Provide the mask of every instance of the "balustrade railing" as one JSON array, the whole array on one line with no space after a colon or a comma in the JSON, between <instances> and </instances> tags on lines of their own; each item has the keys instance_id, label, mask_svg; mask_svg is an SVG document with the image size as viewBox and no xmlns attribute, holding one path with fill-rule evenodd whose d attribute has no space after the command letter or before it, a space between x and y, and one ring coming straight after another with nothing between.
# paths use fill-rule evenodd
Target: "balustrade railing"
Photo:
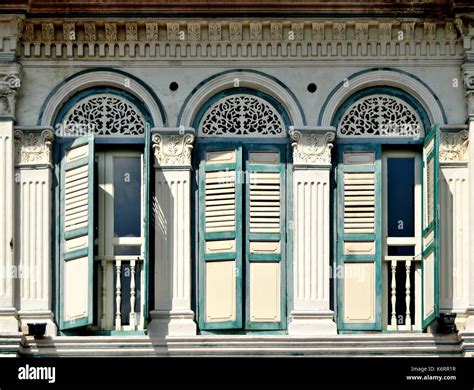
<instances>
[{"instance_id":1,"label":"balustrade railing","mask_svg":"<svg viewBox=\"0 0 474 390\"><path fill-rule=\"evenodd\" d=\"M100 320L100 328L104 330L136 330L142 328L143 321L142 319L143 313L142 306L143 302L140 296L143 289L143 274L142 270L143 260L135 256L116 256L108 258L104 257L96 258L100 271L100 297L98 297L100 308L99 312Z\"/></svg>"},{"instance_id":2,"label":"balustrade railing","mask_svg":"<svg viewBox=\"0 0 474 390\"><path fill-rule=\"evenodd\" d=\"M385 263L388 269L387 276L387 281L390 281L387 303L388 304L387 311L390 317L387 323L387 330L404 330L409 331L414 329L415 322L414 313L412 313L412 307L416 310L421 310L421 302L418 302L416 291L416 278L414 274L416 268L420 261L412 256L385 256ZM398 285L402 280L403 286ZM400 301L404 300L404 304Z\"/></svg>"}]
</instances>

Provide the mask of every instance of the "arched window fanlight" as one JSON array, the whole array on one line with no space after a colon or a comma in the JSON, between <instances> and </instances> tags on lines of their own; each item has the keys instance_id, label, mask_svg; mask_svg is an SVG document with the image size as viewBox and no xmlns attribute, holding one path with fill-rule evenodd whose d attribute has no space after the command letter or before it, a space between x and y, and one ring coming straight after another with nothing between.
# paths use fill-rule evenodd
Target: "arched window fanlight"
<instances>
[{"instance_id":1,"label":"arched window fanlight","mask_svg":"<svg viewBox=\"0 0 474 390\"><path fill-rule=\"evenodd\" d=\"M80 100L71 108L67 112L63 118L62 125L63 135L68 136L73 136L81 134L85 132L92 132L98 135L135 135L139 136L145 133L146 122L145 118L138 108L131 102L127 99L115 94L109 93L91 94Z\"/></svg>"},{"instance_id":2,"label":"arched window fanlight","mask_svg":"<svg viewBox=\"0 0 474 390\"><path fill-rule=\"evenodd\" d=\"M403 100L391 95L377 94L379 95L370 95L356 101L350 105L343 115L339 123L337 131L338 137L346 138L355 137L402 137L419 138L423 136L423 129L422 122L417 112L408 104Z\"/></svg>"},{"instance_id":3,"label":"arched window fanlight","mask_svg":"<svg viewBox=\"0 0 474 390\"><path fill-rule=\"evenodd\" d=\"M199 136L286 136L284 123L280 115L270 103L259 97L248 94L234 94L218 100L209 107L203 116L199 130Z\"/></svg>"}]
</instances>

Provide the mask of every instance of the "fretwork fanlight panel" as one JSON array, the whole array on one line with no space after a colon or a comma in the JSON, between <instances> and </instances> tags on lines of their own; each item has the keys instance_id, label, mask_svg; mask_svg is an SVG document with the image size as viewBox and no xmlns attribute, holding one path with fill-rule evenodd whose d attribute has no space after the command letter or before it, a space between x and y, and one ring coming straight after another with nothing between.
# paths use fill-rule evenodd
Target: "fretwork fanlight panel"
<instances>
[{"instance_id":1,"label":"fretwork fanlight panel","mask_svg":"<svg viewBox=\"0 0 474 390\"><path fill-rule=\"evenodd\" d=\"M66 114L62 122L62 135L67 136L78 136L87 133L93 133L97 135L117 136L124 135L134 135L139 136L145 133L146 120L137 107L128 100L117 95L113 94L95 94L82 99L76 103Z\"/></svg>"},{"instance_id":2,"label":"fretwork fanlight panel","mask_svg":"<svg viewBox=\"0 0 474 390\"><path fill-rule=\"evenodd\" d=\"M199 131L199 136L226 136L230 137L237 136L270 136L274 137L285 136L285 127L282 118L272 105L265 100L256 96L245 94L236 94L221 99L211 105L206 112L203 117Z\"/></svg>"},{"instance_id":3,"label":"fretwork fanlight panel","mask_svg":"<svg viewBox=\"0 0 474 390\"><path fill-rule=\"evenodd\" d=\"M423 127L419 115L404 101L396 97L388 95L371 95L358 100L351 105L346 111L342 117L337 130L338 136L343 138L364 137L389 137L420 138L423 136Z\"/></svg>"}]
</instances>

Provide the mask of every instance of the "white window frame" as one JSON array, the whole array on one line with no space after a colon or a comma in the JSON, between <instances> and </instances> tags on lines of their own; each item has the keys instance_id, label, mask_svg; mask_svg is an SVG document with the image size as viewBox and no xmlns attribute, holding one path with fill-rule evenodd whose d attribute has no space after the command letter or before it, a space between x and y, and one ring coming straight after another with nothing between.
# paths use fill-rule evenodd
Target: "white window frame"
<instances>
[{"instance_id":1,"label":"white window frame","mask_svg":"<svg viewBox=\"0 0 474 390\"><path fill-rule=\"evenodd\" d=\"M114 275L115 269L114 265L116 260L130 261L137 259L137 255L128 256L122 255L114 256L114 246L125 246L134 245L141 246L139 258L141 259L141 280L136 279L136 287L140 286L140 292L144 292L144 277L143 260L145 255L144 250L144 240L145 234L143 222L140 227L141 237L114 237L114 187L113 182L114 178L113 163L114 158L129 157L140 157L141 161L141 221L143 221L145 209L144 188L144 151L132 151L121 149L113 149L104 151L99 151L95 153L98 166L98 240L98 254L94 257L98 271L98 327L102 330L132 331L144 329L144 301L142 293L140 304L140 316L137 316L135 324L116 326L115 321L114 304L115 297ZM104 317L103 308L103 288L106 283L105 296L107 310ZM105 266L105 278L103 272Z\"/></svg>"},{"instance_id":2,"label":"white window frame","mask_svg":"<svg viewBox=\"0 0 474 390\"><path fill-rule=\"evenodd\" d=\"M422 152L413 150L391 150L382 152L382 234L383 238L382 247L382 256L383 260L382 275L382 327L387 330L408 331L422 331L422 267L421 263L422 241L422 179L421 164ZM415 188L414 193L415 200L414 205L414 237L388 237L388 192L388 158L415 158L414 173ZM391 271L391 260L405 261L411 259L411 266L415 268L415 296L410 298L415 300L415 318L412 317L413 325L398 325L395 329L387 320L390 297L388 293L388 276ZM397 246L414 246L414 256L388 256L388 245Z\"/></svg>"}]
</instances>

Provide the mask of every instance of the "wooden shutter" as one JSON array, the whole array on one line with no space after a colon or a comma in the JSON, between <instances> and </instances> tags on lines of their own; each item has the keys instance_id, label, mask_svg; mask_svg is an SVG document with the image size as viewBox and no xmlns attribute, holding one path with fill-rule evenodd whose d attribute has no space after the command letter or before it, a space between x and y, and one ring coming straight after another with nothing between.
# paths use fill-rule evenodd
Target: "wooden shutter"
<instances>
[{"instance_id":1,"label":"wooden shutter","mask_svg":"<svg viewBox=\"0 0 474 390\"><path fill-rule=\"evenodd\" d=\"M427 327L439 314L439 247L438 243L439 231L439 207L438 196L439 166L438 146L439 140L439 126L435 125L427 135L424 142L423 155L423 221L422 225L423 229L422 234L423 239L422 248L423 254L422 258L423 312L423 327Z\"/></svg>"},{"instance_id":2,"label":"wooden shutter","mask_svg":"<svg viewBox=\"0 0 474 390\"><path fill-rule=\"evenodd\" d=\"M242 327L242 231L241 227L242 203L241 189L242 173L242 147L238 145L213 144L200 146L199 197L199 216L200 256L199 289L200 299L199 322L201 329L225 329Z\"/></svg>"},{"instance_id":3,"label":"wooden shutter","mask_svg":"<svg viewBox=\"0 0 474 390\"><path fill-rule=\"evenodd\" d=\"M381 176L381 150L379 145L368 146L364 145L341 145L338 152L339 156L337 187L338 198L337 217L338 221L337 264L341 269L337 269L335 275L339 275L338 280L338 325L340 329L349 330L381 330Z\"/></svg>"},{"instance_id":4,"label":"wooden shutter","mask_svg":"<svg viewBox=\"0 0 474 390\"><path fill-rule=\"evenodd\" d=\"M150 242L150 204L152 200L150 196L150 175L151 153L151 135L150 126L146 125L145 128L145 147L143 157L143 181L144 185L143 194L143 200L144 204L143 206L144 214L143 218L144 244L143 250L144 254L143 265L144 278L143 295L143 311L144 329L147 325L148 317L149 282Z\"/></svg>"},{"instance_id":5,"label":"wooden shutter","mask_svg":"<svg viewBox=\"0 0 474 390\"><path fill-rule=\"evenodd\" d=\"M245 150L246 171L246 237L246 329L282 329L286 328L285 297L285 223L285 162L286 146L249 145Z\"/></svg>"},{"instance_id":6,"label":"wooden shutter","mask_svg":"<svg viewBox=\"0 0 474 390\"><path fill-rule=\"evenodd\" d=\"M61 237L60 250L62 274L61 283L61 318L60 325L61 329L69 329L92 324L93 318L93 278L94 226L93 204L94 194L94 135L88 135L76 139L63 149L62 169L60 189L61 193L61 217Z\"/></svg>"}]
</instances>

